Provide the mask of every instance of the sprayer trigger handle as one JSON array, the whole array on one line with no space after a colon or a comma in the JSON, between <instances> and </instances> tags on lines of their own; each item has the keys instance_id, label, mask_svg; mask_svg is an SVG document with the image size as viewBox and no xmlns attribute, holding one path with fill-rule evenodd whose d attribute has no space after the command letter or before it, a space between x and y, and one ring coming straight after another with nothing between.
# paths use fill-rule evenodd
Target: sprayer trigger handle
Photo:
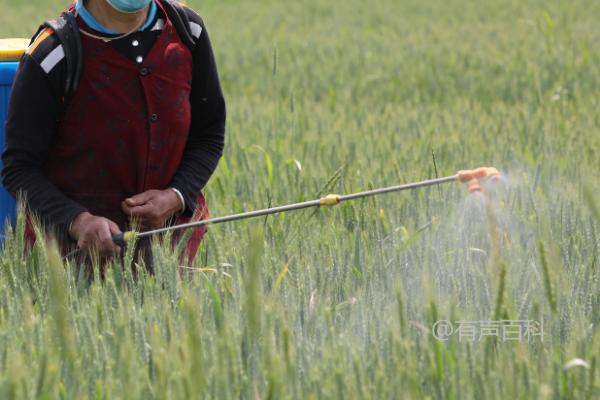
<instances>
[{"instance_id":1,"label":"sprayer trigger handle","mask_svg":"<svg viewBox=\"0 0 600 400\"><path fill-rule=\"evenodd\" d=\"M127 245L125 238L124 233L120 233L112 236L112 239L113 243L119 246L124 247Z\"/></svg>"}]
</instances>

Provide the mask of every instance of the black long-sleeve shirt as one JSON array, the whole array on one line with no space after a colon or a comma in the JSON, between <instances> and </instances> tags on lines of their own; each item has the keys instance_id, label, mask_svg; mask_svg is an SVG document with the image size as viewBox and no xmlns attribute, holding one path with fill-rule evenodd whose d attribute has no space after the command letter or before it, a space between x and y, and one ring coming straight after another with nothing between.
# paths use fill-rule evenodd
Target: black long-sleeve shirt
<instances>
[{"instance_id":1,"label":"black long-sleeve shirt","mask_svg":"<svg viewBox=\"0 0 600 400\"><path fill-rule=\"evenodd\" d=\"M6 125L6 141L2 158L4 165L2 172L3 183L6 189L15 196L21 192L26 196L29 209L41 217L43 222L57 228L59 233L65 234L72 220L87 209L66 196L46 178L43 168L56 135L63 105L61 96L67 71L65 59L57 56L57 49L61 44L55 36L50 36L31 47L21 60L12 91ZM193 76L190 100L192 113L191 125L187 144L179 167L170 185L182 194L185 204L185 215L193 213L197 197L216 168L224 147L226 110L216 65L208 34L201 18L190 9L186 9L190 21L202 28L193 53ZM148 54L164 26L165 16L160 10L146 29L118 39L91 29L84 29L87 33L113 40L108 42L119 52L138 63Z\"/></svg>"}]
</instances>

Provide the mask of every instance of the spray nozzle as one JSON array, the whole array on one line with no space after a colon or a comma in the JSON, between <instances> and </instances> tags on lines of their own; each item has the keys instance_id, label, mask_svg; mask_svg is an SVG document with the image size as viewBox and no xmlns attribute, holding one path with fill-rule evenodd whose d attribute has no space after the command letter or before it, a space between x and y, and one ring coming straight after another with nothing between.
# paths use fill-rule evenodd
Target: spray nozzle
<instances>
[{"instance_id":1,"label":"spray nozzle","mask_svg":"<svg viewBox=\"0 0 600 400\"><path fill-rule=\"evenodd\" d=\"M458 181L465 183L470 183L474 179L488 178L491 180L495 180L499 179L501 175L497 169L493 167L481 167L476 169L466 170L462 170L458 172Z\"/></svg>"},{"instance_id":2,"label":"spray nozzle","mask_svg":"<svg viewBox=\"0 0 600 400\"><path fill-rule=\"evenodd\" d=\"M480 179L488 179L493 182L497 181L501 178L501 174L496 168L492 167L479 167L479 168L468 170L462 170L458 172L457 177L458 181L463 183L467 183L469 193L482 192L484 191L480 183Z\"/></svg>"},{"instance_id":3,"label":"spray nozzle","mask_svg":"<svg viewBox=\"0 0 600 400\"><path fill-rule=\"evenodd\" d=\"M480 184L478 179L474 178L467 182L468 186L468 189L469 193L479 192L483 192L483 189Z\"/></svg>"}]
</instances>

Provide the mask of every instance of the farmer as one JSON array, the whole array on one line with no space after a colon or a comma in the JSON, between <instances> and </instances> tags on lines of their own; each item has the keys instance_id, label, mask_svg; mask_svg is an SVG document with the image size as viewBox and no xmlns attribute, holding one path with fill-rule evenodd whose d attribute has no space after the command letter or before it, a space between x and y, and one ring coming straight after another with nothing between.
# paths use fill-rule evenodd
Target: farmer
<instances>
[{"instance_id":1,"label":"farmer","mask_svg":"<svg viewBox=\"0 0 600 400\"><path fill-rule=\"evenodd\" d=\"M215 169L223 151L225 126L225 104L210 41L202 19L192 10L176 4L183 16L172 14L174 5L166 0L78 0L67 10L74 15L81 42L81 72L79 77L69 76L69 59L77 49L68 47L52 29L42 29L33 40L22 59L15 79L8 112L2 175L4 186L14 195L23 194L30 213L36 216L55 233L64 252L77 247L85 251L96 250L102 255L112 255L120 250L111 239L113 235L129 229L134 219L145 230L186 222L191 218L206 218L206 203L201 192ZM198 228L187 243L190 256L194 257L204 231ZM66 78L77 79L78 87L71 95L64 92ZM192 41L193 47L183 44L182 20Z\"/></svg>"}]
</instances>

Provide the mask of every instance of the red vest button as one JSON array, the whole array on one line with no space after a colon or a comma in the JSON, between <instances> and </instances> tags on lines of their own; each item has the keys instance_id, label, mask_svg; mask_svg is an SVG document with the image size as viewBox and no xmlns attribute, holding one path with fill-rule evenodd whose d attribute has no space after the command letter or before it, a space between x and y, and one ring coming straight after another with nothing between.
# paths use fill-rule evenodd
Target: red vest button
<instances>
[{"instance_id":1,"label":"red vest button","mask_svg":"<svg viewBox=\"0 0 600 400\"><path fill-rule=\"evenodd\" d=\"M149 75L150 71L149 68L145 67L140 70L140 74L141 76L145 76Z\"/></svg>"},{"instance_id":2,"label":"red vest button","mask_svg":"<svg viewBox=\"0 0 600 400\"><path fill-rule=\"evenodd\" d=\"M159 118L158 114L152 114L150 118L151 122L155 122L159 120Z\"/></svg>"}]
</instances>

